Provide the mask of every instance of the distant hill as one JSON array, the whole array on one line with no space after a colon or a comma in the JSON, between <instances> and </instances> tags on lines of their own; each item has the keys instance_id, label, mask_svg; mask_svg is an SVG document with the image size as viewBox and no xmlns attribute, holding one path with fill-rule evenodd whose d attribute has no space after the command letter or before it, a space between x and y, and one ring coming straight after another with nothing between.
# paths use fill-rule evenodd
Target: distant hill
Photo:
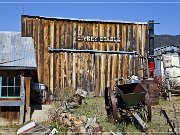
<instances>
[{"instance_id":1,"label":"distant hill","mask_svg":"<svg viewBox=\"0 0 180 135\"><path fill-rule=\"evenodd\" d=\"M180 48L180 35L173 36L171 35L155 35L155 48L158 47L170 45L174 45Z\"/></svg>"}]
</instances>

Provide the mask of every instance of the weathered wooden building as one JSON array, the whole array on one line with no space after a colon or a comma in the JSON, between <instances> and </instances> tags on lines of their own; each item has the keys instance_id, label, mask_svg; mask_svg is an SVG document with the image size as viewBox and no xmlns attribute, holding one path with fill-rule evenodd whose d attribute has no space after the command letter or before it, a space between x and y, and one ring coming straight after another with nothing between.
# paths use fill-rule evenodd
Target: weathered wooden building
<instances>
[{"instance_id":1,"label":"weathered wooden building","mask_svg":"<svg viewBox=\"0 0 180 135\"><path fill-rule=\"evenodd\" d=\"M36 75L36 66L35 55L33 45L33 39L30 37L21 37L21 33L19 32L0 32L0 86L0 125L4 125L9 123L10 122L18 122L22 123L23 122L25 117L25 113L28 112L30 116L30 80L31 78L35 78L34 75Z\"/></svg>"},{"instance_id":2,"label":"weathered wooden building","mask_svg":"<svg viewBox=\"0 0 180 135\"><path fill-rule=\"evenodd\" d=\"M105 86L115 85L117 79L122 77L126 79L130 76L135 75L142 77L144 77L143 68L143 60L141 56L145 56L148 50L148 30L146 22L136 22L114 21L88 20L69 19L59 18L49 18L37 16L32 16L22 15L22 37L32 37L34 40L34 46L36 54L37 69L38 81L47 85L48 89L53 93L69 86L75 88L82 88L88 91L95 91L97 95L103 95ZM108 53L108 51L117 52L124 51L124 54L113 53ZM129 54L126 52L133 52L135 50L137 54ZM75 53L75 50L82 50ZM101 52L97 53L96 52L101 50ZM48 47L50 48L48 53Z\"/></svg>"}]
</instances>

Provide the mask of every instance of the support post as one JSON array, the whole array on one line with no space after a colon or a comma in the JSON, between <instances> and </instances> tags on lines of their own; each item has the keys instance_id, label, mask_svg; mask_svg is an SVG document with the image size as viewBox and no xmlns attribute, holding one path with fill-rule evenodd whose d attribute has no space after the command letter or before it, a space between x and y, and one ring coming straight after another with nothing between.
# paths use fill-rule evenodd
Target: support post
<instances>
[{"instance_id":1,"label":"support post","mask_svg":"<svg viewBox=\"0 0 180 135\"><path fill-rule=\"evenodd\" d=\"M24 120L24 111L25 107L24 109L25 101L25 95L24 82L24 78L25 77L21 76L21 88L20 89L21 93L20 91L21 101L20 112L20 116L19 123L22 124L23 124Z\"/></svg>"},{"instance_id":2,"label":"support post","mask_svg":"<svg viewBox=\"0 0 180 135\"><path fill-rule=\"evenodd\" d=\"M26 114L25 121L29 121L30 119L31 108L30 105L30 77L25 77L25 82L26 96Z\"/></svg>"},{"instance_id":3,"label":"support post","mask_svg":"<svg viewBox=\"0 0 180 135\"><path fill-rule=\"evenodd\" d=\"M148 25L149 23L149 29L148 27L149 33L149 55L152 56L154 55L154 20L149 20ZM154 67L155 67L154 63L154 59L155 58L151 57L149 59L149 77L154 77Z\"/></svg>"}]
</instances>

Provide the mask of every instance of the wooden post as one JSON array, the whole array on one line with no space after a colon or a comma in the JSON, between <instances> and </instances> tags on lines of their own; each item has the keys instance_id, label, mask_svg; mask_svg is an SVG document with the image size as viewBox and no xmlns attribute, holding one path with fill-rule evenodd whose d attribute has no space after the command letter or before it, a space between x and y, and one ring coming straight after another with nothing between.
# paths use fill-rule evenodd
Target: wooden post
<instances>
[{"instance_id":1,"label":"wooden post","mask_svg":"<svg viewBox=\"0 0 180 135\"><path fill-rule=\"evenodd\" d=\"M25 82L26 96L26 114L25 121L29 121L30 119L31 108L30 105L30 77L25 77Z\"/></svg>"},{"instance_id":2,"label":"wooden post","mask_svg":"<svg viewBox=\"0 0 180 135\"><path fill-rule=\"evenodd\" d=\"M21 85L20 92L21 90L20 94L21 93L20 97L21 95L21 100L20 113L20 118L19 123L22 124L23 124L24 120L24 111L25 99L25 95L24 82L24 78L25 77L21 76Z\"/></svg>"},{"instance_id":3,"label":"wooden post","mask_svg":"<svg viewBox=\"0 0 180 135\"><path fill-rule=\"evenodd\" d=\"M54 55L52 52L50 55L50 68L49 66L50 72L50 82L49 80L50 84L50 90L53 95L54 93L54 86L53 88L54 84L53 85L54 82L54 74L53 76L54 71L53 73L54 69L53 71L54 67L53 69L54 64L53 61L54 63L53 59ZM52 21L50 21L50 36L49 34L50 38L50 47L54 48L54 22Z\"/></svg>"}]
</instances>

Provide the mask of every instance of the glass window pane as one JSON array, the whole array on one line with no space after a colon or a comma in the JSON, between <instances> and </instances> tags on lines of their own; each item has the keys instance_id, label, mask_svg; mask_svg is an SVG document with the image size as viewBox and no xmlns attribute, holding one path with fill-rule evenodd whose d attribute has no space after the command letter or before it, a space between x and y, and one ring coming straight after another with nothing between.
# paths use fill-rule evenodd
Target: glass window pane
<instances>
[{"instance_id":1,"label":"glass window pane","mask_svg":"<svg viewBox=\"0 0 180 135\"><path fill-rule=\"evenodd\" d=\"M21 81L20 77L15 77L15 86L20 86L21 82Z\"/></svg>"},{"instance_id":2,"label":"glass window pane","mask_svg":"<svg viewBox=\"0 0 180 135\"><path fill-rule=\"evenodd\" d=\"M8 80L8 86L14 86L14 77L9 77Z\"/></svg>"},{"instance_id":3,"label":"glass window pane","mask_svg":"<svg viewBox=\"0 0 180 135\"><path fill-rule=\"evenodd\" d=\"M14 96L14 87L8 87L8 96Z\"/></svg>"},{"instance_id":4,"label":"glass window pane","mask_svg":"<svg viewBox=\"0 0 180 135\"><path fill-rule=\"evenodd\" d=\"M2 77L2 86L7 86L7 77Z\"/></svg>"},{"instance_id":5,"label":"glass window pane","mask_svg":"<svg viewBox=\"0 0 180 135\"><path fill-rule=\"evenodd\" d=\"M1 91L2 89L1 93L2 98L3 97L7 97L7 87L2 87Z\"/></svg>"},{"instance_id":6,"label":"glass window pane","mask_svg":"<svg viewBox=\"0 0 180 135\"><path fill-rule=\"evenodd\" d=\"M16 87L15 90L15 96L20 96L20 87Z\"/></svg>"}]
</instances>

